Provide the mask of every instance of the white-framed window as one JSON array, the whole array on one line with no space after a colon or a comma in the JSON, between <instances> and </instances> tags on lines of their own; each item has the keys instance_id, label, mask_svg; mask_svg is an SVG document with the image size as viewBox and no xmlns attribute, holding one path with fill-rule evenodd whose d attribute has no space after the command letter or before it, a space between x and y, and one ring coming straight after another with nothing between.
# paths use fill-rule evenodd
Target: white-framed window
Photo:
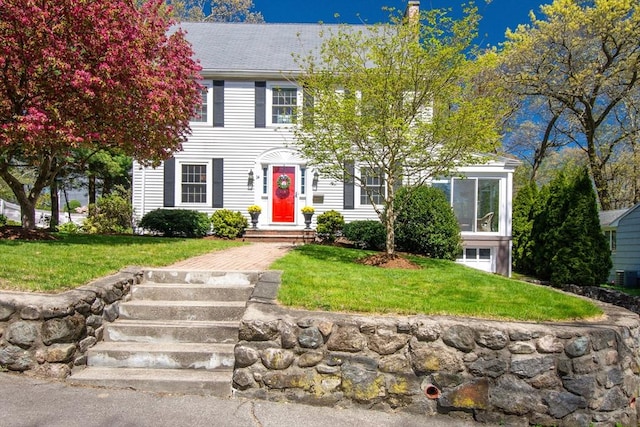
<instances>
[{"instance_id":1,"label":"white-framed window","mask_svg":"<svg viewBox=\"0 0 640 427\"><path fill-rule=\"evenodd\" d=\"M201 97L202 102L196 109L196 110L190 121L193 125L212 125L213 121L213 85L211 81L203 81L199 82L202 86Z\"/></svg>"},{"instance_id":2,"label":"white-framed window","mask_svg":"<svg viewBox=\"0 0 640 427\"><path fill-rule=\"evenodd\" d=\"M498 232L500 221L500 195L501 179L497 178L454 178L434 181L431 186L441 189L450 201L462 232Z\"/></svg>"},{"instance_id":3,"label":"white-framed window","mask_svg":"<svg viewBox=\"0 0 640 427\"><path fill-rule=\"evenodd\" d=\"M181 203L186 204L207 204L207 194L209 194L208 164L192 163L181 163L181 177L180 181Z\"/></svg>"},{"instance_id":4,"label":"white-framed window","mask_svg":"<svg viewBox=\"0 0 640 427\"><path fill-rule=\"evenodd\" d=\"M270 124L280 126L285 125L294 125L298 119L299 108L301 104L301 94L297 87L289 84L274 84L268 84L269 91L267 95L267 114Z\"/></svg>"},{"instance_id":5,"label":"white-framed window","mask_svg":"<svg viewBox=\"0 0 640 427\"><path fill-rule=\"evenodd\" d=\"M604 232L606 240L608 241L611 252L616 252L617 246L617 231L615 230L605 230Z\"/></svg>"},{"instance_id":6,"label":"white-framed window","mask_svg":"<svg viewBox=\"0 0 640 427\"><path fill-rule=\"evenodd\" d=\"M385 194L385 184L384 175L379 168L361 168L360 171L362 183L360 198L360 205L371 205L369 197L370 195L372 197L375 204L380 205L384 204Z\"/></svg>"}]
</instances>

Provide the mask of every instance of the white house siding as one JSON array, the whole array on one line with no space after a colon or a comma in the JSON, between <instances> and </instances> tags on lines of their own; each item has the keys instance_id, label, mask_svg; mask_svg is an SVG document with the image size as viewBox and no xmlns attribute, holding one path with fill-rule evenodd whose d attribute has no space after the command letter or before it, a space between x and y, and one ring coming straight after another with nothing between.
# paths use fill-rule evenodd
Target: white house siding
<instances>
[{"instance_id":1,"label":"white house siding","mask_svg":"<svg viewBox=\"0 0 640 427\"><path fill-rule=\"evenodd\" d=\"M263 208L258 224L260 228L304 227L304 218L299 209L306 205L312 205L316 211L313 226L318 215L330 210L341 212L347 222L379 218L370 204L360 204L360 190L356 185L354 199L354 209L344 209L343 183L333 181L320 175L316 190L312 190L313 169L290 148L293 134L290 127L269 125L271 118L269 88L273 86L290 86L289 82L257 78L248 80L224 79L224 127L215 127L211 124L192 123L192 133L184 144L182 151L175 153L175 209L195 209L211 215L216 209L211 205L213 159L223 159L223 208L241 212L248 217L247 207L255 203ZM465 248L487 249L491 248L491 260L458 260L468 265L488 271L510 275L512 172L515 166L503 160L462 168L457 173L471 177L500 179L499 231L490 233L462 233ZM270 222L271 214L269 202L270 189L263 194L263 165L291 166L307 168L307 191L304 195L299 192L299 178L296 183L296 217L293 224L274 224ZM138 219L152 210L164 207L164 165L154 168L144 168L135 163L133 178L133 199L135 214ZM202 163L207 165L207 202L203 204L182 204L180 194L180 172L182 163ZM255 80L267 82L267 127L255 128ZM249 170L255 175L253 189L248 188Z\"/></svg>"},{"instance_id":2,"label":"white house siding","mask_svg":"<svg viewBox=\"0 0 640 427\"><path fill-rule=\"evenodd\" d=\"M615 281L615 272L620 270L640 272L640 204L638 204L617 220L617 239L616 251L612 253L613 266L610 279Z\"/></svg>"}]
</instances>

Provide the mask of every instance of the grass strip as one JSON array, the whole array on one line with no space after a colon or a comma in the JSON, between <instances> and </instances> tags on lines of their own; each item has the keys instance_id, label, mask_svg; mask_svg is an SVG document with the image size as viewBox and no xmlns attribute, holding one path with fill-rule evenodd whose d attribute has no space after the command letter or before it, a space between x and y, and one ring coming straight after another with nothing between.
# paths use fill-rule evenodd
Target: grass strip
<instances>
[{"instance_id":1,"label":"grass strip","mask_svg":"<svg viewBox=\"0 0 640 427\"><path fill-rule=\"evenodd\" d=\"M418 270L388 269L357 264L356 260L372 253L353 249L318 245L306 245L297 248L272 264L271 269L283 270L282 282L277 299L284 305L311 310L406 315L422 314L431 315L449 315L521 321L560 321L595 318L602 315L602 311L590 301L560 292L554 289L530 284L475 270L453 262L410 256L410 260L422 267Z\"/></svg>"}]
</instances>

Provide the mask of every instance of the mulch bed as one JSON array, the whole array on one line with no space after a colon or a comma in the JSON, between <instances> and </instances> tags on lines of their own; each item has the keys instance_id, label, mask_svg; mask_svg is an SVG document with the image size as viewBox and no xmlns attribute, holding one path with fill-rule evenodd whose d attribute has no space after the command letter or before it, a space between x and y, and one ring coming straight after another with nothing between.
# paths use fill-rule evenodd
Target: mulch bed
<instances>
[{"instance_id":1,"label":"mulch bed","mask_svg":"<svg viewBox=\"0 0 640 427\"><path fill-rule=\"evenodd\" d=\"M420 269L420 266L398 255L389 255L385 253L383 254L375 254L358 260L358 263L371 266L375 266L383 268L413 269Z\"/></svg>"},{"instance_id":2,"label":"mulch bed","mask_svg":"<svg viewBox=\"0 0 640 427\"><path fill-rule=\"evenodd\" d=\"M19 226L2 226L0 229L0 239L11 240L26 240L30 241L39 240L57 240L57 238L51 234L48 230L40 229L25 229Z\"/></svg>"}]
</instances>

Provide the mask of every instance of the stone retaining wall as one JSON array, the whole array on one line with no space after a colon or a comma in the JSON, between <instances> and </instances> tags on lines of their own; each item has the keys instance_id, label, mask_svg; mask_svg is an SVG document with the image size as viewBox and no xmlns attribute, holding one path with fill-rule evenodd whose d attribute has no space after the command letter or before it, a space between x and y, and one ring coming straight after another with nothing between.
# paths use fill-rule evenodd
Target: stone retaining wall
<instances>
[{"instance_id":1,"label":"stone retaining wall","mask_svg":"<svg viewBox=\"0 0 640 427\"><path fill-rule=\"evenodd\" d=\"M342 406L362 405L369 408L401 410L423 415L446 413L483 422L511 425L572 426L637 426L638 415L635 402L640 384L640 323L637 314L603 303L607 316L601 321L573 323L547 323L505 322L432 316L376 317L290 310L274 305L276 285L271 284L272 299L261 287L256 287L257 298L250 303L240 328L240 341L235 350L236 364L234 383L236 394L244 397L292 401L323 405Z\"/></svg>"},{"instance_id":2,"label":"stone retaining wall","mask_svg":"<svg viewBox=\"0 0 640 427\"><path fill-rule=\"evenodd\" d=\"M143 271L136 269L126 269L117 274L103 278L73 290L54 295L19 292L0 292L0 368L15 371L28 371L34 375L58 378L64 378L69 375L73 366L86 364L86 350L102 339L103 323L115 321L119 314L119 301L129 297L132 284L141 282Z\"/></svg>"}]
</instances>

